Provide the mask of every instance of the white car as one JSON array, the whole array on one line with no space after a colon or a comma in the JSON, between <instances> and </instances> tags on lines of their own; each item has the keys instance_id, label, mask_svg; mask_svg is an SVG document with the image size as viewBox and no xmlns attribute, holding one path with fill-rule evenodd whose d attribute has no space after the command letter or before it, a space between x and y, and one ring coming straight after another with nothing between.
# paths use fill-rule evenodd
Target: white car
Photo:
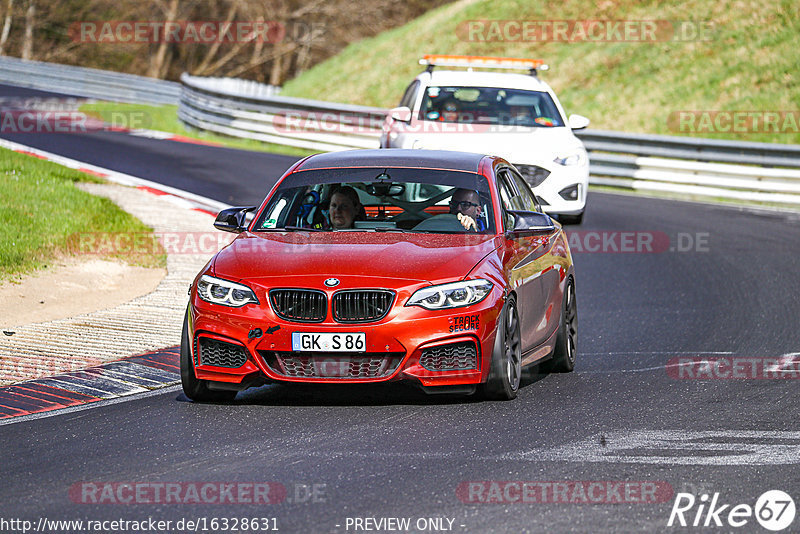
<instances>
[{"instance_id":1,"label":"white car","mask_svg":"<svg viewBox=\"0 0 800 534\"><path fill-rule=\"evenodd\" d=\"M428 67L408 86L398 108L392 109L382 130L381 148L444 149L498 155L512 163L528 181L546 212L557 215L561 223L578 224L582 221L586 203L589 171L588 155L583 144L572 132L587 127L590 120L577 114L567 117L552 89L537 77L537 71L548 68L541 61L510 58L487 58L468 56L437 56L427 55L419 62ZM505 69L529 69L530 75L517 73L472 71L476 68ZM465 71L433 70L438 66L467 67Z\"/></svg>"}]
</instances>

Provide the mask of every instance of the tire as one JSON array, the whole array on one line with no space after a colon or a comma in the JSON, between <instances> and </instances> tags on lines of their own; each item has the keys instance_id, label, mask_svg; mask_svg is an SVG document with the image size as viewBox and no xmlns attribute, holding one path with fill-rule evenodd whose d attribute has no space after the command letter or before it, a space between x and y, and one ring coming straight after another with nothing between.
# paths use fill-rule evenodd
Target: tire
<instances>
[{"instance_id":1,"label":"tire","mask_svg":"<svg viewBox=\"0 0 800 534\"><path fill-rule=\"evenodd\" d=\"M498 323L489 376L482 388L483 397L493 400L510 400L516 397L519 389L522 371L521 366L521 351L520 328L515 298L510 296L501 312L501 317Z\"/></svg>"},{"instance_id":2,"label":"tire","mask_svg":"<svg viewBox=\"0 0 800 534\"><path fill-rule=\"evenodd\" d=\"M561 373L573 372L577 353L577 335L578 321L574 279L569 277L562 301L562 310L556 342L551 359L543 363L542 367L545 372Z\"/></svg>"},{"instance_id":3,"label":"tire","mask_svg":"<svg viewBox=\"0 0 800 534\"><path fill-rule=\"evenodd\" d=\"M188 317L189 311L187 307L183 325L181 341L180 359L181 381L184 394L191 400L198 402L212 402L229 401L234 399L236 395L237 391L220 391L208 389L208 381L196 378L190 347L188 331Z\"/></svg>"},{"instance_id":4,"label":"tire","mask_svg":"<svg viewBox=\"0 0 800 534\"><path fill-rule=\"evenodd\" d=\"M564 225L579 225L582 223L584 212L582 212L576 215L559 215L558 220Z\"/></svg>"}]
</instances>

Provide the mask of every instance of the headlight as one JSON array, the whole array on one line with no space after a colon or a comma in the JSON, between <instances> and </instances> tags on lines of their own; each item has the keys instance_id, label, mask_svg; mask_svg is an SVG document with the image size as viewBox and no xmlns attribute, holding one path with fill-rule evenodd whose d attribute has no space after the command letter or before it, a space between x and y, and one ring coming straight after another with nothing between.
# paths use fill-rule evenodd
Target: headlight
<instances>
[{"instance_id":1,"label":"headlight","mask_svg":"<svg viewBox=\"0 0 800 534\"><path fill-rule=\"evenodd\" d=\"M216 304L233 307L240 307L252 303L258 304L259 302L254 293L249 287L229 281L212 277L207 275L202 275L197 286L198 296L204 301Z\"/></svg>"},{"instance_id":2,"label":"headlight","mask_svg":"<svg viewBox=\"0 0 800 534\"><path fill-rule=\"evenodd\" d=\"M565 155L562 157L557 157L552 161L563 166L574 166L583 164L586 158L586 152L581 150L582 151L575 152Z\"/></svg>"},{"instance_id":3,"label":"headlight","mask_svg":"<svg viewBox=\"0 0 800 534\"><path fill-rule=\"evenodd\" d=\"M419 306L431 310L455 308L467 306L480 302L489 294L493 284L486 280L479 279L456 282L428 287L416 291L407 302L405 306Z\"/></svg>"}]
</instances>

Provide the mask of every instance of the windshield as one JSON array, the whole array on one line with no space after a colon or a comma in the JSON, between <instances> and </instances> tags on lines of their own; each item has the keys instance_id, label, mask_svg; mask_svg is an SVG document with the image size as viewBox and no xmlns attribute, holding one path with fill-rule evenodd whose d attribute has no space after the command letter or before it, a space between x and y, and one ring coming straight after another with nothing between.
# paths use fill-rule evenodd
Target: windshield
<instances>
[{"instance_id":1,"label":"windshield","mask_svg":"<svg viewBox=\"0 0 800 534\"><path fill-rule=\"evenodd\" d=\"M381 168L340 168L334 169L299 171L286 177L270 199L253 227L255 232L282 230L441 233L494 233L494 217L488 183L485 177L476 173L445 170Z\"/></svg>"},{"instance_id":2,"label":"windshield","mask_svg":"<svg viewBox=\"0 0 800 534\"><path fill-rule=\"evenodd\" d=\"M554 102L547 92L497 88L475 87L448 87L432 86L427 88L420 111L420 119L428 121L508 125L531 127L552 127L565 126Z\"/></svg>"}]
</instances>

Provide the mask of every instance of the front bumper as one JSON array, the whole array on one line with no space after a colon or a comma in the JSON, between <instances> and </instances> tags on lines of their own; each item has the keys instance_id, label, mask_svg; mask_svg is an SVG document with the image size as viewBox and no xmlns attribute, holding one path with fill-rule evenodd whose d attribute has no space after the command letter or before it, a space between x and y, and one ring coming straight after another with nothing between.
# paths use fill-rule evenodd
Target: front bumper
<instances>
[{"instance_id":1,"label":"front bumper","mask_svg":"<svg viewBox=\"0 0 800 534\"><path fill-rule=\"evenodd\" d=\"M201 301L192 291L190 330L191 347L196 378L242 386L270 381L314 383L367 383L409 380L426 387L478 384L486 380L496 331L496 324L502 305L502 293L496 286L487 298L475 305L458 309L431 311L418 307L403 307L406 298L398 297L388 315L377 323L343 324L334 322L329 314L325 321L317 323L292 322L279 318L272 310L270 304L248 305L242 308L230 308ZM292 333L360 333L366 333L366 346L363 352L304 352L292 350ZM206 347L218 347L220 343L229 348L232 357L217 357L224 352L215 351L212 358ZM261 331L260 337L255 337L257 328Z\"/></svg>"},{"instance_id":2,"label":"front bumper","mask_svg":"<svg viewBox=\"0 0 800 534\"><path fill-rule=\"evenodd\" d=\"M537 166L548 171L549 175L536 186L527 176L525 178L532 187L533 191L542 203L543 210L549 214L576 215L582 213L585 209L588 187L589 165L563 166L555 163L544 165L540 163L513 163L517 167L523 167L528 165ZM574 199L570 197L569 192L574 188L578 191Z\"/></svg>"}]
</instances>

